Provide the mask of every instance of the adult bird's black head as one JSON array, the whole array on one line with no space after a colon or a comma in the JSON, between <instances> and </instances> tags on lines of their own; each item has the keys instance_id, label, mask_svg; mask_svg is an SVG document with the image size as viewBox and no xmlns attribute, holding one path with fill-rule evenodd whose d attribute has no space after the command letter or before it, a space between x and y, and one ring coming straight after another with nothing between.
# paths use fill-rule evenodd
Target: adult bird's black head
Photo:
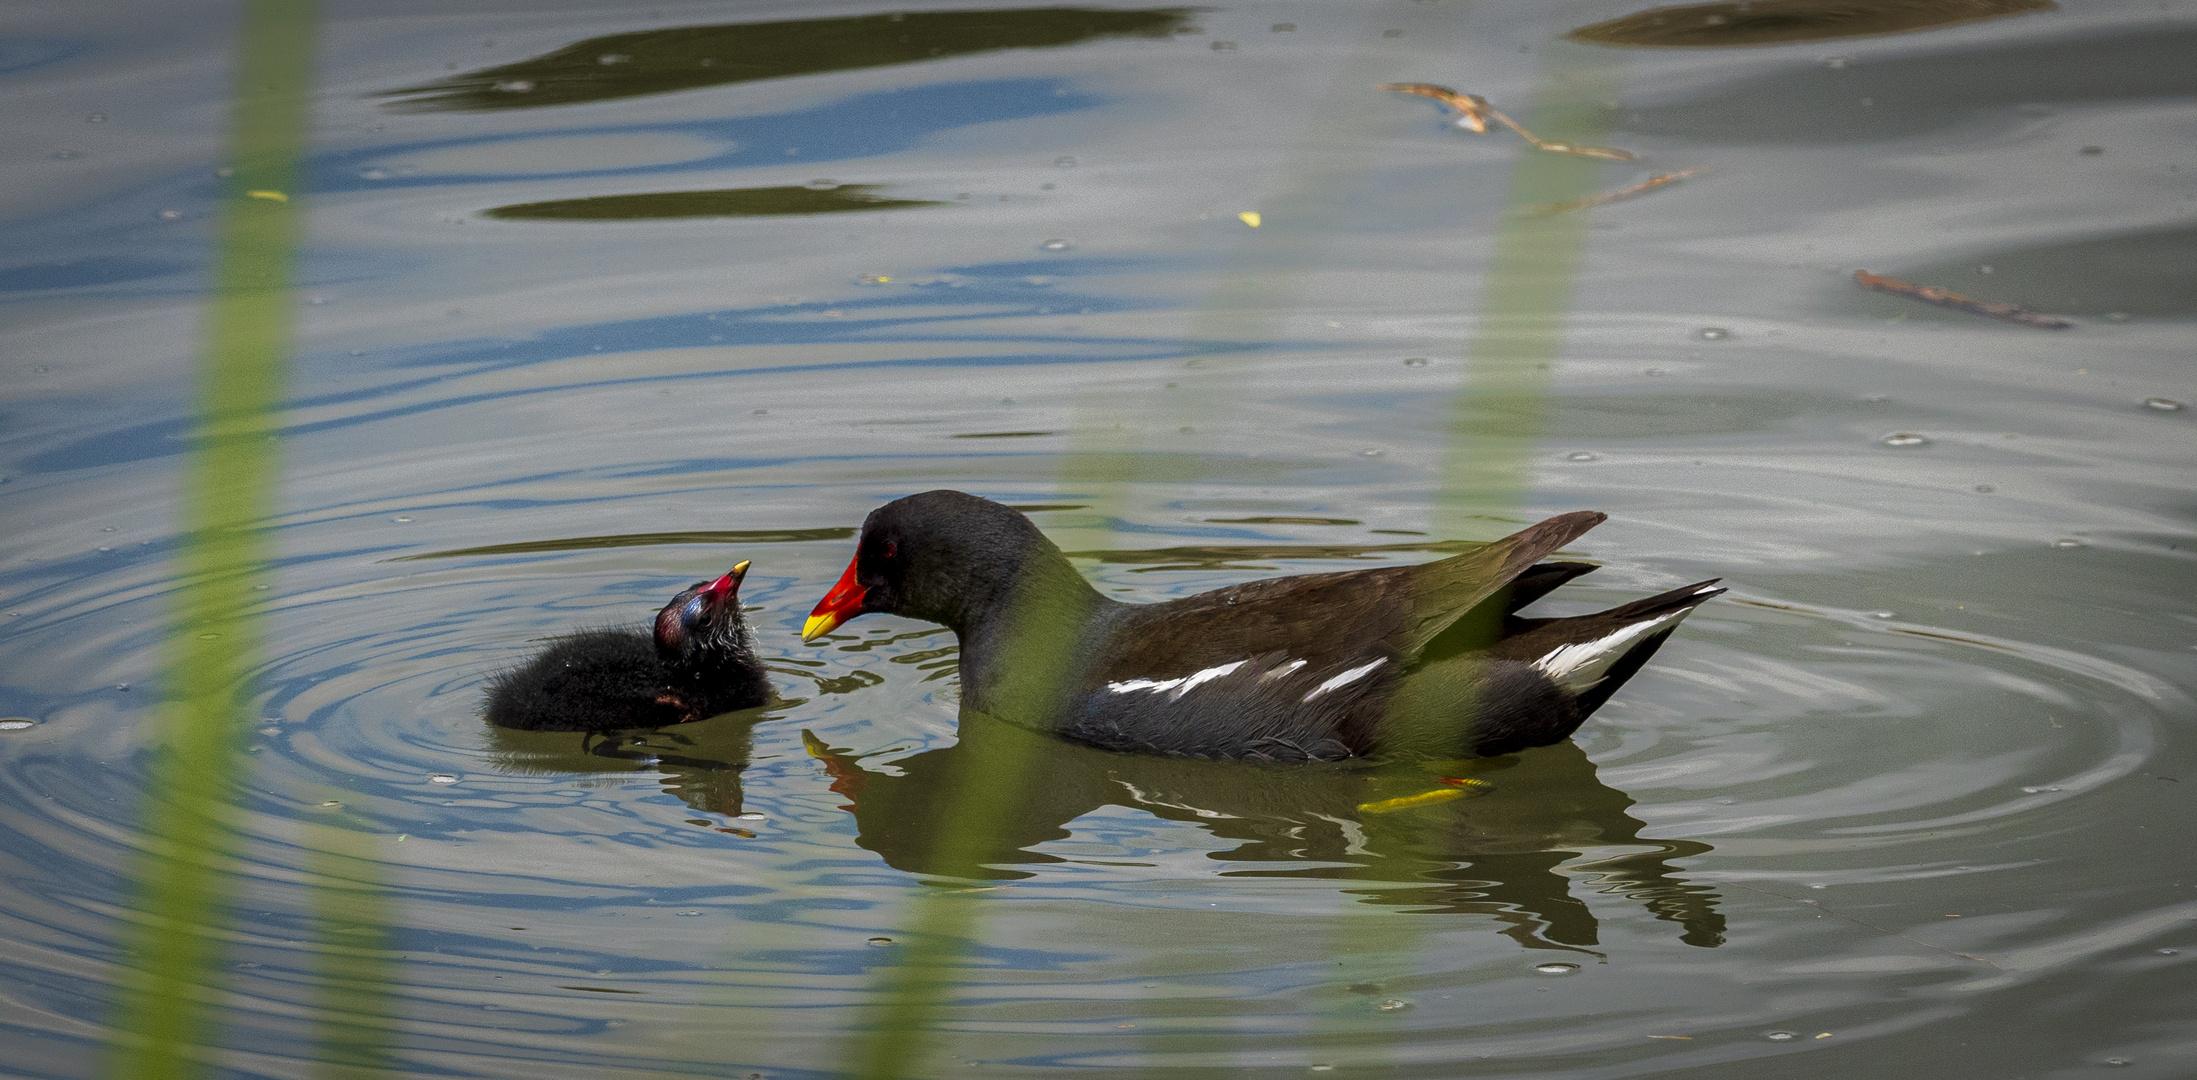
<instances>
[{"instance_id":1,"label":"adult bird's black head","mask_svg":"<svg viewBox=\"0 0 2197 1080\"><path fill-rule=\"evenodd\" d=\"M1001 504L953 490L935 490L899 499L872 512L863 525L856 554L839 581L815 608L803 628L802 640L809 643L862 613L889 613L933 621L966 635L973 622L1006 605L1017 586L1027 589L1047 578L1075 577L1073 567L1025 516Z\"/></svg>"},{"instance_id":2,"label":"adult bird's black head","mask_svg":"<svg viewBox=\"0 0 2197 1080\"><path fill-rule=\"evenodd\" d=\"M1723 591L1706 581L1589 615L1539 620L1518 610L1594 566L1542 560L1607 518L1588 510L1563 514L1455 557L1428 563L1252 581L1158 604L1123 604L1096 593L1055 545L1013 508L955 491L931 491L894 501L869 514L848 570L813 610L802 635L811 642L864 612L889 613L942 623L960 638L961 707L1103 748L1216 758L1328 760L1375 753L1445 758L1503 754L1564 739L1642 666L1695 607Z\"/></svg>"},{"instance_id":3,"label":"adult bird's black head","mask_svg":"<svg viewBox=\"0 0 2197 1080\"><path fill-rule=\"evenodd\" d=\"M490 685L484 713L489 723L510 728L557 731L608 731L689 722L763 703L769 696L767 676L753 652L750 634L739 608L738 588L750 563L743 561L715 580L698 582L674 597L656 616L651 637L627 630L588 630L557 639L523 666L496 678Z\"/></svg>"}]
</instances>

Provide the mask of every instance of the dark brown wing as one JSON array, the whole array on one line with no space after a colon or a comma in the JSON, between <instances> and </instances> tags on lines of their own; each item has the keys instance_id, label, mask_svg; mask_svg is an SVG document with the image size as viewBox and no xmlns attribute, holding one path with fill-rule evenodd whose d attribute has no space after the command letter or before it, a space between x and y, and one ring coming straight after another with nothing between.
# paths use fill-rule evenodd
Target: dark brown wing
<instances>
[{"instance_id":1,"label":"dark brown wing","mask_svg":"<svg viewBox=\"0 0 2197 1080\"><path fill-rule=\"evenodd\" d=\"M1408 664L1435 635L1544 558L1606 519L1599 512L1576 512L1555 517L1468 553L1421 565L1263 579L1170 602L1127 608L1108 629L1106 655L1085 673L1087 686L1127 678L1168 678L1277 651L1315 667L1383 655Z\"/></svg>"}]
</instances>

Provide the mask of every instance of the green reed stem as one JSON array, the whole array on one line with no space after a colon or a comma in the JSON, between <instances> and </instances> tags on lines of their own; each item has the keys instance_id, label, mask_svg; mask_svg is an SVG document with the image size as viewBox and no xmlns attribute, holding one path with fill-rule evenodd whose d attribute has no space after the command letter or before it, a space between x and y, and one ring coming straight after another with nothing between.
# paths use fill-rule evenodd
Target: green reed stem
<instances>
[{"instance_id":1,"label":"green reed stem","mask_svg":"<svg viewBox=\"0 0 2197 1080\"><path fill-rule=\"evenodd\" d=\"M230 141L230 190L220 213L213 299L206 314L196 398L197 433L184 465L180 506L182 540L167 648L164 695L149 742L157 748L144 803L143 846L132 869L139 920L127 929L127 975L112 1022L119 1036L106 1065L107 1075L135 1080L179 1080L208 1071L213 1021L224 989L218 966L236 853L234 788L246 761L242 743L251 721L252 676L263 654L253 586L263 581L271 559L265 524L274 515L279 463L272 432L284 387L294 325L290 282L303 228L295 176L308 129L315 12L311 2L251 0L245 5Z\"/></svg>"},{"instance_id":2,"label":"green reed stem","mask_svg":"<svg viewBox=\"0 0 2197 1080\"><path fill-rule=\"evenodd\" d=\"M1465 347L1466 379L1453 399L1432 524L1434 535L1446 537L1473 530L1472 516L1511 516L1522 508L1531 489L1533 458L1545 424L1572 305L1574 284L1587 244L1588 211L1536 214L1534 208L1591 194L1599 188L1606 163L1583 156L1546 152L1518 145L1473 335ZM1599 144L1610 130L1608 101L1617 93L1622 66L1606 52L1557 41L1542 46L1544 61L1526 123L1530 129L1567 142ZM1336 945L1342 981L1377 983L1409 973L1421 921L1363 907L1344 915ZM1470 715L1472 702L1462 702L1443 716L1391 716L1390 724L1455 723L1457 715ZM1501 635L1492 604L1466 616L1490 615L1488 625L1462 629L1490 643ZM1446 805L1397 813L1437 815L1430 828L1453 811Z\"/></svg>"}]
</instances>

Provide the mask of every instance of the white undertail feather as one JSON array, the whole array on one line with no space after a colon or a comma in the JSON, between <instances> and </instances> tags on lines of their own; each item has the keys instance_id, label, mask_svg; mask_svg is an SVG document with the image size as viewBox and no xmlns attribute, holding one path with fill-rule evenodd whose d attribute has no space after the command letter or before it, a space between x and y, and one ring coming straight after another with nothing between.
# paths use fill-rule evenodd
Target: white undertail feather
<instances>
[{"instance_id":1,"label":"white undertail feather","mask_svg":"<svg viewBox=\"0 0 2197 1080\"><path fill-rule=\"evenodd\" d=\"M1629 624L1599 639L1560 646L1535 661L1534 665L1556 683L1575 693L1583 692L1601 681L1610 669L1644 638L1683 619L1693 608L1688 607L1648 620Z\"/></svg>"}]
</instances>

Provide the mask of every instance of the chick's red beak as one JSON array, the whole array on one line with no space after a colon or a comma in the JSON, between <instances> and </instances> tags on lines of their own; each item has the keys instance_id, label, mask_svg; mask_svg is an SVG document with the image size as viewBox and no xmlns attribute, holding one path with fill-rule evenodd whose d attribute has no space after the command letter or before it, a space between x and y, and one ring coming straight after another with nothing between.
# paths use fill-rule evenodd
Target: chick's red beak
<instances>
[{"instance_id":1,"label":"chick's red beak","mask_svg":"<svg viewBox=\"0 0 2197 1080\"><path fill-rule=\"evenodd\" d=\"M750 565L750 561L742 561L734 566L731 570L705 588L702 594L713 603L720 603L728 597L734 596Z\"/></svg>"},{"instance_id":2,"label":"chick's red beak","mask_svg":"<svg viewBox=\"0 0 2197 1080\"><path fill-rule=\"evenodd\" d=\"M803 643L812 642L862 612L866 592L856 579L856 565L851 561L849 566L836 584L818 603L805 623L802 635Z\"/></svg>"}]
</instances>

